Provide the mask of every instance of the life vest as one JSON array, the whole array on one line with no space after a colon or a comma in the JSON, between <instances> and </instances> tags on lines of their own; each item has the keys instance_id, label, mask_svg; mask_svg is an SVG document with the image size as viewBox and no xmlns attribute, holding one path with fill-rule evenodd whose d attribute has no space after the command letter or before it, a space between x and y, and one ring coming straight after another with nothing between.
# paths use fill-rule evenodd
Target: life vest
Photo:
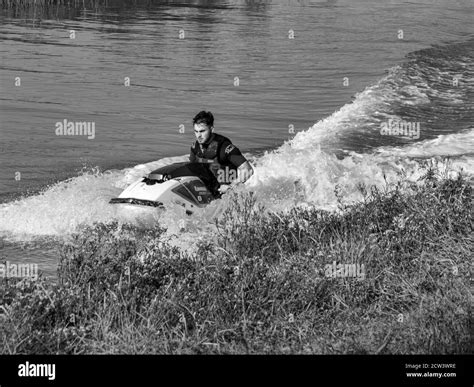
<instances>
[{"instance_id":1,"label":"life vest","mask_svg":"<svg viewBox=\"0 0 474 387\"><path fill-rule=\"evenodd\" d=\"M196 157L196 162L201 163L209 164L210 169L216 177L219 170L220 169L229 171L238 169L232 164L219 159L219 158L223 144L226 143L233 147L230 140L226 137L215 133L213 133L211 137L210 141L207 145L207 148L201 148L200 144L196 141L192 147Z\"/></svg>"}]
</instances>

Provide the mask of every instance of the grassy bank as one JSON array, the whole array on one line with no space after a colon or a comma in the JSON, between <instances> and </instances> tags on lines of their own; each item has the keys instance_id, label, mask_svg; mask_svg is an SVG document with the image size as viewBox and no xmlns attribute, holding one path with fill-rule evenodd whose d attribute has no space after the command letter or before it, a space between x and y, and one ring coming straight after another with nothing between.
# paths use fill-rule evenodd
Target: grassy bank
<instances>
[{"instance_id":1,"label":"grassy bank","mask_svg":"<svg viewBox=\"0 0 474 387\"><path fill-rule=\"evenodd\" d=\"M449 179L429 171L421 184L402 183L382 190L359 187L365 196L363 202L349 206L341 206L341 212L333 213L312 209L294 209L288 214L265 214L250 193L236 198L234 206L223 213L216 224L216 240L201 244L197 253L191 256L184 255L176 248L157 242L163 230L156 229L144 231L115 224L101 225L89 229L62 248L57 284L9 279L1 280L0 295L2 302L2 353L30 354L67 353L310 353L336 354L351 353L409 354L469 353L470 267L473 253L471 187L463 178ZM327 264L338 263L356 263L365 267L365 278L327 278Z\"/></svg>"}]
</instances>

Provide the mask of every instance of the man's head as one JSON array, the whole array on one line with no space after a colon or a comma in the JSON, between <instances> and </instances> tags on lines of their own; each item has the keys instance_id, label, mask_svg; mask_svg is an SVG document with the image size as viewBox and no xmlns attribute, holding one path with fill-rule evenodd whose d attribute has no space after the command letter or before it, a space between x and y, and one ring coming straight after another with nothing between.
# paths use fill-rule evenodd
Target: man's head
<instances>
[{"instance_id":1,"label":"man's head","mask_svg":"<svg viewBox=\"0 0 474 387\"><path fill-rule=\"evenodd\" d=\"M201 111L193 118L193 122L194 130L196 137L197 141L201 144L206 143L212 135L213 129L214 118L211 112Z\"/></svg>"}]
</instances>

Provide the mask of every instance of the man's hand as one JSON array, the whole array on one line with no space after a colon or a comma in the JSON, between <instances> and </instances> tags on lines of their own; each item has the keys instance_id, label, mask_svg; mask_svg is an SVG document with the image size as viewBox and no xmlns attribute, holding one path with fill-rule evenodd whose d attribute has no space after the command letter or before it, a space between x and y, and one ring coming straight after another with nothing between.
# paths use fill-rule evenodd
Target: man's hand
<instances>
[{"instance_id":1,"label":"man's hand","mask_svg":"<svg viewBox=\"0 0 474 387\"><path fill-rule=\"evenodd\" d=\"M221 194L223 194L232 188L231 186L226 184L222 184L222 186L221 184L218 190Z\"/></svg>"},{"instance_id":2,"label":"man's hand","mask_svg":"<svg viewBox=\"0 0 474 387\"><path fill-rule=\"evenodd\" d=\"M223 194L229 190L234 188L236 185L241 184L248 180L253 174L253 168L250 163L247 161L239 167L237 171L238 175L237 179L233 180L231 184L229 185L227 184L221 184L218 190L221 194Z\"/></svg>"},{"instance_id":3,"label":"man's hand","mask_svg":"<svg viewBox=\"0 0 474 387\"><path fill-rule=\"evenodd\" d=\"M238 169L238 182L241 183L245 183L254 173L253 168L250 163L247 161L241 165Z\"/></svg>"}]
</instances>

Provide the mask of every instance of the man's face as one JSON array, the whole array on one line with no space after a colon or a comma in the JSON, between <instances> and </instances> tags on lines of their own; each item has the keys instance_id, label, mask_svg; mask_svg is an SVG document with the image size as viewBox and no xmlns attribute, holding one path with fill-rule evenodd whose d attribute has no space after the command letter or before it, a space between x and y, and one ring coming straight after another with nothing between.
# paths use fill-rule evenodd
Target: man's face
<instances>
[{"instance_id":1,"label":"man's face","mask_svg":"<svg viewBox=\"0 0 474 387\"><path fill-rule=\"evenodd\" d=\"M196 137L197 141L201 144L206 143L204 142L208 141L211 136L213 128L214 127L208 127L205 123L202 123L198 124L194 124L194 130Z\"/></svg>"}]
</instances>

